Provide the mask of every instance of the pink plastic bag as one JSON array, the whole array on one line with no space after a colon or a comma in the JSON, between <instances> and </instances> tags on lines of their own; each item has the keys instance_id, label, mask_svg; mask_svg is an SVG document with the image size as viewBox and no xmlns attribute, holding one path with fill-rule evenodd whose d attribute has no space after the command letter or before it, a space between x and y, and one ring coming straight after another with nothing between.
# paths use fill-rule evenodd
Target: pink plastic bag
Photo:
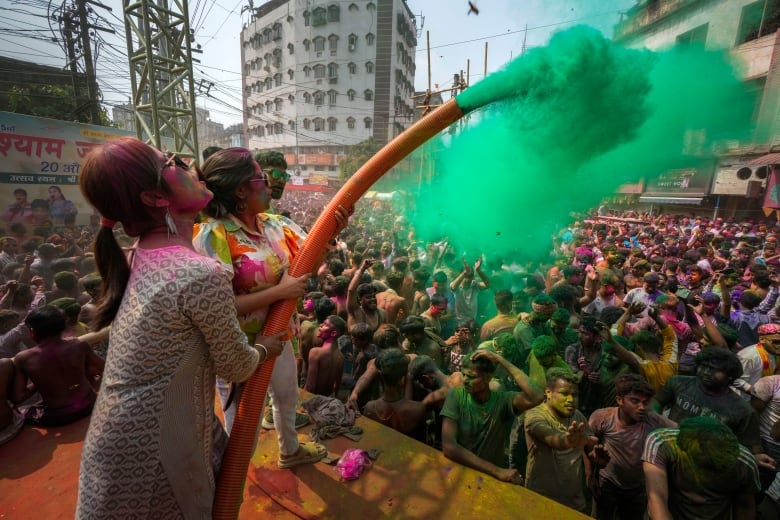
<instances>
[{"instance_id":1,"label":"pink plastic bag","mask_svg":"<svg viewBox=\"0 0 780 520\"><path fill-rule=\"evenodd\" d=\"M336 466L336 468L343 480L354 480L359 478L365 468L371 466L371 461L368 455L365 451L358 449L346 449L343 453Z\"/></svg>"}]
</instances>

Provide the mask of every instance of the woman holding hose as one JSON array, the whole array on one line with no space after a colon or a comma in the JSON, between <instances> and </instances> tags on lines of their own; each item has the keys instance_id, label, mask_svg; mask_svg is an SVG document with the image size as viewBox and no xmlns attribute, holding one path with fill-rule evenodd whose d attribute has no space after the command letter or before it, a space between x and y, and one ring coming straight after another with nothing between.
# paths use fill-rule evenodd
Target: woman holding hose
<instances>
[{"instance_id":1,"label":"woman holding hose","mask_svg":"<svg viewBox=\"0 0 780 520\"><path fill-rule=\"evenodd\" d=\"M285 217L266 213L270 206L271 194L268 184L268 177L247 149L230 148L216 152L203 163L201 175L214 197L204 210L207 217L197 228L192 242L197 250L220 261L230 275L236 299L236 306L242 329L250 341L263 330L270 305L276 301L296 299L304 294L308 275L294 278L287 273L291 261L305 238L305 233L293 222ZM328 452L323 445L314 442L299 443L295 432L298 392L295 356L290 339L297 336L297 323L291 318L283 351L275 363L270 383L270 394L273 400L273 422L277 431L279 446L279 467L287 468L320 460ZM225 413L227 430L230 431L237 404L241 397L241 388L239 385ZM341 207L335 214L338 225L337 233L345 228L350 214ZM323 250L323 259L328 250Z\"/></svg>"},{"instance_id":2,"label":"woman holding hose","mask_svg":"<svg viewBox=\"0 0 780 520\"><path fill-rule=\"evenodd\" d=\"M263 344L250 347L236 320L232 289L220 264L193 251L191 240L194 219L212 196L188 165L174 155L165 155L136 139L122 138L97 146L86 158L78 179L84 196L103 216L95 244L95 258L104 286L94 320L97 330L111 323L110 343L101 384L83 447L76 518L167 518L211 518L216 478L227 438L213 412L215 373L238 381L249 379L259 363L282 352L280 337L254 338ZM115 240L112 229L117 222L132 236L139 239L127 255Z\"/></svg>"}]
</instances>

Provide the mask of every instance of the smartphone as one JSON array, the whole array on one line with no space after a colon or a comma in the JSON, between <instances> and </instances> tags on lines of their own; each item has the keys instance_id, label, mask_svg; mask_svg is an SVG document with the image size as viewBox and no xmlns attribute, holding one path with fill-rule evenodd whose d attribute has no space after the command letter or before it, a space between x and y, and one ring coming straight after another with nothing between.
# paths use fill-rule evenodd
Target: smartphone
<instances>
[{"instance_id":1,"label":"smartphone","mask_svg":"<svg viewBox=\"0 0 780 520\"><path fill-rule=\"evenodd\" d=\"M690 295L690 290L686 288L682 287L675 292L676 296L684 300L688 300L687 299Z\"/></svg>"}]
</instances>

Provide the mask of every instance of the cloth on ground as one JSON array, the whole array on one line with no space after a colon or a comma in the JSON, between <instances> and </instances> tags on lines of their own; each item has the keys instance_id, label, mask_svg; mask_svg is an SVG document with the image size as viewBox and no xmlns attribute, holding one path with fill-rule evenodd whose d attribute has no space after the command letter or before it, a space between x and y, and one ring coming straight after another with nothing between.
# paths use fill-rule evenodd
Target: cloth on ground
<instances>
[{"instance_id":1,"label":"cloth on ground","mask_svg":"<svg viewBox=\"0 0 780 520\"><path fill-rule=\"evenodd\" d=\"M363 430L355 424L356 414L354 410L348 409L342 402L335 398L317 395L301 404L314 422L315 426L310 433L311 438L317 442L343 435L355 441L359 440Z\"/></svg>"}]
</instances>

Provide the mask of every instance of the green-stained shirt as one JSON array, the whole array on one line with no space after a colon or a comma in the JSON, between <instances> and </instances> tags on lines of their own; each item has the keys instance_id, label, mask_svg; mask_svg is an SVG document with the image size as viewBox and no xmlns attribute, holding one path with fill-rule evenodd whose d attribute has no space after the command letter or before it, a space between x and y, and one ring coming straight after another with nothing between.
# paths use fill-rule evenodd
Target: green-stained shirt
<instances>
[{"instance_id":1,"label":"green-stained shirt","mask_svg":"<svg viewBox=\"0 0 780 520\"><path fill-rule=\"evenodd\" d=\"M515 416L513 401L517 392L491 391L489 399L484 403L477 403L463 387L452 389L447 396L440 415L454 420L458 425L458 432L457 439L458 444L483 459L488 461L497 466L507 469L506 451L508 447L509 439Z\"/></svg>"}]
</instances>

